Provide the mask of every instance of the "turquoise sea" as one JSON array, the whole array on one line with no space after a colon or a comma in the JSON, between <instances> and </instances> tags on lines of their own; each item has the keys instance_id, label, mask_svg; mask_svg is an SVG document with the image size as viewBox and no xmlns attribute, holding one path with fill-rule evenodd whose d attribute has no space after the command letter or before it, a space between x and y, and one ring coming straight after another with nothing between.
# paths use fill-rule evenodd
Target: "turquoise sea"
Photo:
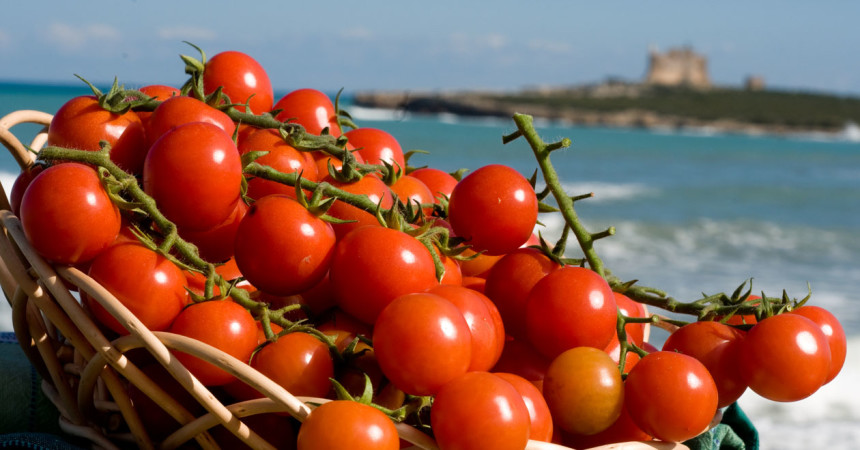
<instances>
[{"instance_id":1,"label":"turquoise sea","mask_svg":"<svg viewBox=\"0 0 860 450\"><path fill-rule=\"evenodd\" d=\"M538 129L546 141L569 137L574 145L553 155L553 162L570 194L594 193L594 197L577 203L577 213L592 231L614 225L617 234L595 245L608 267L620 277L663 289L678 300L694 300L703 294L730 292L745 280L752 279L754 291L777 297L784 289L790 297L803 298L811 288L813 302L836 313L850 337L848 361L840 376L809 399L787 404L768 402L749 392L740 401L762 435L762 448L847 448L860 439L860 392L854 382L860 375L860 237L860 133L855 125L847 124L844 133L835 136L805 135L786 137L720 134L709 130L661 130L588 128L538 121ZM348 100L344 106L360 126L384 128L395 136L406 150L420 149L431 153L413 156L412 165L427 165L450 171L493 163L506 163L530 176L537 166L524 140L502 146L502 136L514 130L512 120L491 118L459 118L446 115L420 116L401 111L373 110L350 106ZM87 88L0 83L0 117L16 109L54 110L72 95L87 94ZM7 191L17 171L12 157L0 158L0 180ZM547 237L557 236L562 225L555 216L542 217ZM8 309L2 304L0 329L8 329ZM27 137L36 133L36 127L25 127L19 132ZM654 340L661 341L666 337L655 331Z\"/></svg>"}]
</instances>

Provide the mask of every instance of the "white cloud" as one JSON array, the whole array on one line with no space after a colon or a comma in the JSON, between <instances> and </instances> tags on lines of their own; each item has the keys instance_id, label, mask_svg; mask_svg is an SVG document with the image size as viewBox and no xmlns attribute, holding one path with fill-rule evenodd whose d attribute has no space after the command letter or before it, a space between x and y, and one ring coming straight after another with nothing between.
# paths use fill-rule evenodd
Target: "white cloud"
<instances>
[{"instance_id":1,"label":"white cloud","mask_svg":"<svg viewBox=\"0 0 860 450\"><path fill-rule=\"evenodd\" d=\"M450 44L455 48L458 53L468 54L490 50L494 51L498 51L502 50L508 46L508 38L502 35L494 33L477 36L468 35L461 32L451 33L449 37Z\"/></svg>"},{"instance_id":2,"label":"white cloud","mask_svg":"<svg viewBox=\"0 0 860 450\"><path fill-rule=\"evenodd\" d=\"M369 29L361 27L351 28L341 31L341 37L348 39L363 40L368 40L374 37L374 33Z\"/></svg>"},{"instance_id":3,"label":"white cloud","mask_svg":"<svg viewBox=\"0 0 860 450\"><path fill-rule=\"evenodd\" d=\"M65 50L77 50L82 49L91 44L96 43L112 42L120 38L121 34L117 29L111 26L103 24L95 24L80 26L75 26L59 23L54 23L48 26L46 37L53 43Z\"/></svg>"},{"instance_id":4,"label":"white cloud","mask_svg":"<svg viewBox=\"0 0 860 450\"><path fill-rule=\"evenodd\" d=\"M183 40L192 42L211 41L217 38L217 33L211 29L191 26L173 26L159 28L156 32L156 34L159 38L164 40L179 41Z\"/></svg>"}]
</instances>

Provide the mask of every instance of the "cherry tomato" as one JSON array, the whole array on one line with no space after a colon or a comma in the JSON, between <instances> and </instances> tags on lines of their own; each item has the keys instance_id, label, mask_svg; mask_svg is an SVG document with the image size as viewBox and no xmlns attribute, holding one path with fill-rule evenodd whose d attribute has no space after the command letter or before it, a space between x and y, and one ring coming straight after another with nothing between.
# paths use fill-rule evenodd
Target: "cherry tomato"
<instances>
[{"instance_id":1,"label":"cherry tomato","mask_svg":"<svg viewBox=\"0 0 860 450\"><path fill-rule=\"evenodd\" d=\"M416 169L408 174L422 181L430 190L435 203L439 203L439 197L450 198L451 193L458 182L452 175L439 169L427 167Z\"/></svg>"},{"instance_id":2,"label":"cherry tomato","mask_svg":"<svg viewBox=\"0 0 860 450\"><path fill-rule=\"evenodd\" d=\"M328 271L336 240L331 225L310 212L298 202L287 196L272 195L261 198L253 205L239 225L235 241L236 263L247 280L259 289L275 295L288 295L297 294L312 287L322 280Z\"/></svg>"},{"instance_id":3,"label":"cherry tomato","mask_svg":"<svg viewBox=\"0 0 860 450\"><path fill-rule=\"evenodd\" d=\"M383 130L376 128L364 127L348 131L344 134L360 155L367 164L382 164L386 162L392 165L397 169L405 169L406 165L401 145L391 134Z\"/></svg>"},{"instance_id":4,"label":"cherry tomato","mask_svg":"<svg viewBox=\"0 0 860 450\"><path fill-rule=\"evenodd\" d=\"M488 274L485 289L486 294L497 306L505 324L506 333L519 339L527 339L526 316L526 307L529 293L536 283L549 273L561 267L558 263L554 262L541 251L533 248L521 248L512 251L504 256L491 267Z\"/></svg>"},{"instance_id":5,"label":"cherry tomato","mask_svg":"<svg viewBox=\"0 0 860 450\"><path fill-rule=\"evenodd\" d=\"M188 294L185 288L186 279L181 269L163 256L138 243L125 243L111 246L99 254L90 264L89 275L112 294L150 330L159 331L167 329L188 301ZM124 335L130 332L92 297L84 295L85 303L98 321L117 333Z\"/></svg>"},{"instance_id":6,"label":"cherry tomato","mask_svg":"<svg viewBox=\"0 0 860 450\"><path fill-rule=\"evenodd\" d=\"M396 450L400 448L400 442L397 431L392 421L381 411L371 406L348 400L338 400L325 403L314 409L305 420L299 429L297 446L297 450L338 449L365 450Z\"/></svg>"},{"instance_id":7,"label":"cherry tomato","mask_svg":"<svg viewBox=\"0 0 860 450\"><path fill-rule=\"evenodd\" d=\"M510 383L521 395L530 417L530 430L529 439L547 442L551 442L553 435L553 419L548 406L541 391L533 384L521 376L509 373L498 372L494 372L495 375Z\"/></svg>"},{"instance_id":8,"label":"cherry tomato","mask_svg":"<svg viewBox=\"0 0 860 450\"><path fill-rule=\"evenodd\" d=\"M468 248L462 252L462 256L470 259L464 259L459 261L461 271L463 276L476 277L486 279L492 266L500 260L505 255L494 255L492 256L485 253L478 253Z\"/></svg>"},{"instance_id":9,"label":"cherry tomato","mask_svg":"<svg viewBox=\"0 0 860 450\"><path fill-rule=\"evenodd\" d=\"M212 346L242 361L248 362L257 344L257 325L250 313L241 306L229 299L199 302L186 307L176 318L168 331L195 339ZM175 351L176 358L203 384L209 386L223 385L233 380L233 375L211 364L196 357L180 351Z\"/></svg>"},{"instance_id":10,"label":"cherry tomato","mask_svg":"<svg viewBox=\"0 0 860 450\"><path fill-rule=\"evenodd\" d=\"M143 180L144 190L155 200L160 211L180 228L193 231L206 230L223 223L235 210L240 197L242 174L240 156L230 136L218 127L209 123L194 122L178 126L168 132L151 147L144 165Z\"/></svg>"},{"instance_id":11,"label":"cherry tomato","mask_svg":"<svg viewBox=\"0 0 860 450\"><path fill-rule=\"evenodd\" d=\"M121 221L119 210L111 201L101 182L95 169L85 165L71 162L48 167L35 177L23 195L20 208L21 221L24 233L35 250L47 260L62 264L78 264L87 262L113 243L120 231Z\"/></svg>"},{"instance_id":12,"label":"cherry tomato","mask_svg":"<svg viewBox=\"0 0 860 450\"><path fill-rule=\"evenodd\" d=\"M555 423L567 432L587 435L597 433L606 429L619 417L624 399L624 388L620 373L616 365L606 353L598 349L590 347L577 347L565 351L553 360L547 369L543 385L543 393Z\"/></svg>"},{"instance_id":13,"label":"cherry tomato","mask_svg":"<svg viewBox=\"0 0 860 450\"><path fill-rule=\"evenodd\" d=\"M274 129L261 129L252 133L240 143L238 148L241 155L253 151L264 151L268 153L256 159L255 162L287 174L297 172L301 174L303 178L316 182L318 178L316 165L311 163L306 156L306 152L301 152L286 143ZM251 178L248 182L248 197L258 199L271 194L281 194L296 198L295 187L260 178Z\"/></svg>"},{"instance_id":14,"label":"cherry tomato","mask_svg":"<svg viewBox=\"0 0 860 450\"><path fill-rule=\"evenodd\" d=\"M469 371L488 371L495 365L501 355L505 338L505 333L498 310L486 296L475 291L461 286L447 285L440 285L431 288L427 292L444 297L460 309L469 327L471 336L471 362L469 366Z\"/></svg>"},{"instance_id":15,"label":"cherry tomato","mask_svg":"<svg viewBox=\"0 0 860 450\"><path fill-rule=\"evenodd\" d=\"M449 202L449 220L457 235L466 239L466 243L473 246L475 251L485 251L491 255L499 255L512 251L524 244L532 234L537 220L538 203L534 190L529 181L513 168L498 164L493 164L479 168L462 179L453 190Z\"/></svg>"},{"instance_id":16,"label":"cherry tomato","mask_svg":"<svg viewBox=\"0 0 860 450\"><path fill-rule=\"evenodd\" d=\"M529 414L520 394L510 383L495 375L485 372L468 372L445 384L436 395L431 413L431 426L440 448L447 449L468 449L521 450L525 448L529 438L530 424Z\"/></svg>"},{"instance_id":17,"label":"cherry tomato","mask_svg":"<svg viewBox=\"0 0 860 450\"><path fill-rule=\"evenodd\" d=\"M236 51L225 51L215 55L206 62L203 74L203 88L205 94L210 94L220 87L223 93L229 97L231 102L244 105L247 101L249 107L247 112L258 114L271 111L274 99L272 84L264 68L252 57L242 52ZM236 106L238 110L245 112L246 108L242 106Z\"/></svg>"},{"instance_id":18,"label":"cherry tomato","mask_svg":"<svg viewBox=\"0 0 860 450\"><path fill-rule=\"evenodd\" d=\"M122 169L133 174L140 173L148 147L145 138L143 123L135 113L130 111L123 114L116 114L106 110L100 106L95 96L79 96L68 101L56 112L49 125L47 145L93 151L100 150L100 141L104 140L111 144L110 159Z\"/></svg>"},{"instance_id":19,"label":"cherry tomato","mask_svg":"<svg viewBox=\"0 0 860 450\"><path fill-rule=\"evenodd\" d=\"M146 137L151 146L163 135L177 126L193 122L205 122L221 128L228 136L233 136L236 126L226 113L214 108L199 100L186 96L174 96L166 99L154 110L145 125Z\"/></svg>"},{"instance_id":20,"label":"cherry tomato","mask_svg":"<svg viewBox=\"0 0 860 450\"><path fill-rule=\"evenodd\" d=\"M625 401L618 419L604 431L595 434L589 435L562 433L562 440L564 444L578 449L592 448L615 443L619 443L631 441L649 441L654 439L639 428L631 419Z\"/></svg>"},{"instance_id":21,"label":"cherry tomato","mask_svg":"<svg viewBox=\"0 0 860 450\"><path fill-rule=\"evenodd\" d=\"M770 400L786 402L799 400L810 396L824 384L829 374L831 358L830 347L819 325L808 318L798 314L780 314L760 321L748 332L741 351L740 366L742 373L750 388L758 394Z\"/></svg>"},{"instance_id":22,"label":"cherry tomato","mask_svg":"<svg viewBox=\"0 0 860 450\"><path fill-rule=\"evenodd\" d=\"M433 207L429 206L421 208L421 205L432 205L434 201L433 195L424 183L417 179L408 175L399 178L395 183L390 186L391 191L398 196L401 202L410 204L414 211L422 209L424 216L430 216L433 214Z\"/></svg>"},{"instance_id":23,"label":"cherry tomato","mask_svg":"<svg viewBox=\"0 0 860 450\"><path fill-rule=\"evenodd\" d=\"M375 204L387 209L393 207L393 197L389 188L382 180L374 176L363 176L360 180L350 183L345 183L334 180L329 175L321 180L335 187L355 195L365 195ZM358 208L343 201L335 201L328 211L329 215L339 219L353 221L348 223L332 224L333 228L339 240L351 231L364 226L381 226L374 214Z\"/></svg>"},{"instance_id":24,"label":"cherry tomato","mask_svg":"<svg viewBox=\"0 0 860 450\"><path fill-rule=\"evenodd\" d=\"M150 85L144 86L138 89L142 93L160 101L163 101L171 97L181 95L181 91L178 89L171 86L155 84L157 85ZM136 113L141 120L144 125L152 115L152 111L136 111Z\"/></svg>"},{"instance_id":25,"label":"cherry tomato","mask_svg":"<svg viewBox=\"0 0 860 450\"><path fill-rule=\"evenodd\" d=\"M791 312L808 318L819 325L829 345L831 356L830 370L826 379L825 384L830 382L837 376L844 364L846 358L847 348L847 340L843 327L835 316L827 310L818 306L810 305L806 305L792 311Z\"/></svg>"},{"instance_id":26,"label":"cherry tomato","mask_svg":"<svg viewBox=\"0 0 860 450\"><path fill-rule=\"evenodd\" d=\"M484 293L484 290L486 281L484 278L469 276L463 276L461 283L463 286L481 293ZM444 284L444 277L443 282Z\"/></svg>"},{"instance_id":27,"label":"cherry tomato","mask_svg":"<svg viewBox=\"0 0 860 450\"><path fill-rule=\"evenodd\" d=\"M646 433L658 439L670 442L682 442L697 436L706 430L713 419L717 409L718 395L716 386L705 366L693 357L676 352L658 351L645 356L630 372L625 382L625 400L629 414L635 423Z\"/></svg>"},{"instance_id":28,"label":"cherry tomato","mask_svg":"<svg viewBox=\"0 0 860 450\"><path fill-rule=\"evenodd\" d=\"M282 110L274 117L278 120L302 125L309 134L321 135L324 129L328 129L328 133L338 138L342 133L335 114L334 106L330 98L324 93L314 89L306 88L292 91L280 99L274 106L273 110Z\"/></svg>"},{"instance_id":29,"label":"cherry tomato","mask_svg":"<svg viewBox=\"0 0 860 450\"><path fill-rule=\"evenodd\" d=\"M526 326L529 339L536 349L552 360L564 351L573 347L586 346L602 349L606 347L615 333L615 327L617 319L616 305L612 291L607 282L594 271L582 267L565 266L550 273L537 282L528 297L526 311Z\"/></svg>"},{"instance_id":30,"label":"cherry tomato","mask_svg":"<svg viewBox=\"0 0 860 450\"><path fill-rule=\"evenodd\" d=\"M349 233L336 245L330 266L330 276L338 305L346 312L368 324L374 323L381 310L397 297L405 294L424 291L438 284L435 275L435 267L428 249L416 239L401 231L378 226L359 228Z\"/></svg>"},{"instance_id":31,"label":"cherry tomato","mask_svg":"<svg viewBox=\"0 0 860 450\"><path fill-rule=\"evenodd\" d=\"M725 407L737 400L743 393L747 387L739 368L739 359L744 332L719 322L705 321L691 323L680 328L672 333L665 342L662 349L666 351L674 351L689 355L703 363L712 376L717 387L719 396L718 407Z\"/></svg>"},{"instance_id":32,"label":"cherry tomato","mask_svg":"<svg viewBox=\"0 0 860 450\"><path fill-rule=\"evenodd\" d=\"M437 392L443 385L466 372L471 362L471 337L468 324L459 309L445 298L430 293L413 293L398 297L382 310L374 325L373 342L376 355L380 367L387 378L405 393L415 395L431 395Z\"/></svg>"},{"instance_id":33,"label":"cherry tomato","mask_svg":"<svg viewBox=\"0 0 860 450\"><path fill-rule=\"evenodd\" d=\"M293 332L280 337L274 342L267 344L254 354L251 365L294 395L300 396L323 397L328 393L331 387L330 378L334 378L334 364L327 345L312 335L301 332Z\"/></svg>"},{"instance_id":34,"label":"cherry tomato","mask_svg":"<svg viewBox=\"0 0 860 450\"><path fill-rule=\"evenodd\" d=\"M33 165L21 171L21 172L15 180L10 191L9 196L11 211L16 215L20 215L20 206L23 195L29 185L36 176L46 167L42 165Z\"/></svg>"},{"instance_id":35,"label":"cherry tomato","mask_svg":"<svg viewBox=\"0 0 860 450\"><path fill-rule=\"evenodd\" d=\"M627 317L634 318L643 318L647 316L646 310L644 305L634 301L625 295L614 291L613 294L618 310ZM641 346L645 339L645 331L646 325L639 323L626 323L625 330L629 341L637 345Z\"/></svg>"}]
</instances>

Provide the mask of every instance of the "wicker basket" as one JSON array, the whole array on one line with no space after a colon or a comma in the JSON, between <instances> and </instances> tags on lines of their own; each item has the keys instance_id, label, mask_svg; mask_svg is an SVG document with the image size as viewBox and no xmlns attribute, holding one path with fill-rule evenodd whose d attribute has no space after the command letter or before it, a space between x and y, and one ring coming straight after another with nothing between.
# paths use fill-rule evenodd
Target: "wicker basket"
<instances>
[{"instance_id":1,"label":"wicker basket","mask_svg":"<svg viewBox=\"0 0 860 450\"><path fill-rule=\"evenodd\" d=\"M25 237L19 220L11 211L6 194L0 185L0 224L5 235L0 241L0 286L12 307L14 331L23 350L43 379L43 391L60 412L60 426L67 433L87 440L97 447L175 448L193 440L202 448L220 448L208 431L220 424L252 448L274 448L243 421L242 417L273 412L286 412L301 421L312 411L309 404L329 401L325 399L297 398L243 362L201 342L171 333L150 331L111 294L81 271L72 267L51 265L36 253ZM171 350L179 350L199 357L222 368L264 394L265 398L226 405L220 401L171 355ZM128 357L128 352L142 347L175 378L207 412L198 416L191 414L188 405L180 403L155 382ZM133 406L127 390L131 384L159 405L182 426L161 442L154 442ZM50 124L51 115L36 111L16 111L0 119L0 139L23 170L34 162L34 155L9 130L20 123ZM131 334L111 341L102 333L81 305L76 290L88 293L128 328ZM425 434L405 424L396 424L400 436L417 448L436 449L436 443ZM599 448L649 449L658 448L687 448L678 444L628 442ZM30 144L30 149L39 150L48 139L44 129ZM538 449L565 448L561 446L531 441L528 448Z\"/></svg>"}]
</instances>

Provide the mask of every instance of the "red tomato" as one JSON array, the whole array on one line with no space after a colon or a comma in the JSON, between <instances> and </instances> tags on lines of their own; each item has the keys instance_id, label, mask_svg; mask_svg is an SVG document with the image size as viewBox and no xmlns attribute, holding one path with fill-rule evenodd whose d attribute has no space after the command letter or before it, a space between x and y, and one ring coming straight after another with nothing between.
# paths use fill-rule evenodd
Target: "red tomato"
<instances>
[{"instance_id":1,"label":"red tomato","mask_svg":"<svg viewBox=\"0 0 860 450\"><path fill-rule=\"evenodd\" d=\"M621 350L619 341L617 335L611 339L609 344L604 349L604 350L616 364L620 364L620 354ZM641 358L636 352L628 350L625 355L625 360L624 373L629 373L629 372Z\"/></svg>"},{"instance_id":2,"label":"red tomato","mask_svg":"<svg viewBox=\"0 0 860 450\"><path fill-rule=\"evenodd\" d=\"M178 89L170 86L162 85L147 85L138 89L140 92L158 100L163 101L171 97L181 95L181 91ZM144 125L152 115L152 111L136 111L136 113L141 120Z\"/></svg>"},{"instance_id":3,"label":"red tomato","mask_svg":"<svg viewBox=\"0 0 860 450\"><path fill-rule=\"evenodd\" d=\"M469 366L469 371L488 371L495 365L501 355L505 338L505 333L498 310L487 297L471 289L459 286L441 284L431 288L427 292L444 297L460 309L469 327L471 336L471 362Z\"/></svg>"},{"instance_id":4,"label":"red tomato","mask_svg":"<svg viewBox=\"0 0 860 450\"><path fill-rule=\"evenodd\" d=\"M238 148L241 155L253 151L264 151L268 153L256 159L255 162L287 174L296 172L301 173L303 178L313 181L318 181L317 166L311 163L306 156L306 152L301 152L286 143L280 136L276 130L270 129L261 129L252 133L240 143ZM248 181L248 196L254 199L258 199L271 194L282 194L296 198L295 187L260 178L253 178Z\"/></svg>"},{"instance_id":5,"label":"red tomato","mask_svg":"<svg viewBox=\"0 0 860 450\"><path fill-rule=\"evenodd\" d=\"M135 113L130 111L123 114L116 114L106 110L100 106L95 96L79 96L68 101L56 112L49 125L47 145L93 151L100 150L100 141L104 140L111 144L110 159L124 170L133 174L140 173L148 147L145 138L143 123Z\"/></svg>"},{"instance_id":6,"label":"red tomato","mask_svg":"<svg viewBox=\"0 0 860 450\"><path fill-rule=\"evenodd\" d=\"M479 253L467 248L462 254L463 257L472 257L474 258L460 260L459 262L463 276L477 277L486 279L492 266L500 260L505 255L496 255L492 256L485 253Z\"/></svg>"},{"instance_id":7,"label":"red tomato","mask_svg":"<svg viewBox=\"0 0 860 450\"><path fill-rule=\"evenodd\" d=\"M99 254L90 264L89 275L112 294L150 330L159 331L167 329L188 301L188 294L185 288L186 279L181 269L163 256L138 243L126 243L111 246ZM85 294L85 302L97 320L115 332L123 335L130 334L128 330L94 299Z\"/></svg>"},{"instance_id":8,"label":"red tomato","mask_svg":"<svg viewBox=\"0 0 860 450\"><path fill-rule=\"evenodd\" d=\"M151 146L163 135L177 126L193 122L205 122L221 128L228 136L233 136L236 126L226 113L214 108L199 100L186 96L173 96L163 101L153 112L146 124L146 137Z\"/></svg>"},{"instance_id":9,"label":"red tomato","mask_svg":"<svg viewBox=\"0 0 860 450\"><path fill-rule=\"evenodd\" d=\"M717 387L719 396L718 407L725 407L737 400L743 393L747 387L739 367L739 360L744 332L721 323L709 321L692 322L680 328L671 334L665 342L662 349L666 351L675 351L691 356L703 363L712 376Z\"/></svg>"},{"instance_id":10,"label":"red tomato","mask_svg":"<svg viewBox=\"0 0 860 450\"><path fill-rule=\"evenodd\" d=\"M335 338L335 345L342 350L346 348L351 342L355 338L359 336L372 337L372 331L371 326L362 322L338 309L334 309L326 320L318 325L317 329Z\"/></svg>"},{"instance_id":11,"label":"red tomato","mask_svg":"<svg viewBox=\"0 0 860 450\"><path fill-rule=\"evenodd\" d=\"M310 212L298 202L287 196L272 195L261 198L254 204L239 225L235 240L236 263L247 280L260 290L277 295L288 295L297 294L312 287L322 280L328 271L336 240L331 225Z\"/></svg>"},{"instance_id":12,"label":"red tomato","mask_svg":"<svg viewBox=\"0 0 860 450\"><path fill-rule=\"evenodd\" d=\"M348 183L341 183L327 176L322 181L327 182L337 188L356 195L366 195L374 203L385 209L391 208L393 204L393 197L389 188L382 180L374 176L365 176L356 182ZM376 226L380 225L375 215L342 201L335 201L327 213L333 217L353 222L332 225L339 240L351 231L367 225Z\"/></svg>"},{"instance_id":13,"label":"red tomato","mask_svg":"<svg viewBox=\"0 0 860 450\"><path fill-rule=\"evenodd\" d=\"M344 311L369 324L374 323L381 310L397 297L405 294L424 291L438 284L435 275L435 267L428 249L415 238L400 231L382 227L364 227L355 230L343 238L336 246L330 267L330 276L338 304Z\"/></svg>"},{"instance_id":14,"label":"red tomato","mask_svg":"<svg viewBox=\"0 0 860 450\"><path fill-rule=\"evenodd\" d=\"M646 433L658 439L670 442L680 442L693 438L706 430L713 419L717 409L718 395L716 387L707 369L695 358L680 353L659 351L645 356L630 372L625 382L625 400L629 414L635 423Z\"/></svg>"},{"instance_id":15,"label":"red tomato","mask_svg":"<svg viewBox=\"0 0 860 450\"><path fill-rule=\"evenodd\" d=\"M590 347L576 347L563 352L551 362L546 372L543 385L543 394L555 423L567 432L588 435L603 431L619 418L624 399L624 386L616 364L604 351Z\"/></svg>"},{"instance_id":16,"label":"red tomato","mask_svg":"<svg viewBox=\"0 0 860 450\"><path fill-rule=\"evenodd\" d=\"M336 400L321 405L313 410L300 427L298 435L297 450L337 449L368 450L397 450L400 446L400 442L396 428L391 420L379 410L371 406L348 400Z\"/></svg>"},{"instance_id":17,"label":"red tomato","mask_svg":"<svg viewBox=\"0 0 860 450\"><path fill-rule=\"evenodd\" d=\"M484 278L468 276L463 276L461 283L463 286L481 293L484 293L484 290L486 281ZM442 281L444 285L444 277Z\"/></svg>"},{"instance_id":18,"label":"red tomato","mask_svg":"<svg viewBox=\"0 0 860 450\"><path fill-rule=\"evenodd\" d=\"M516 374L528 380L542 391L546 371L551 361L545 357L536 350L527 342L514 339L508 339L505 343L501 356L494 367L492 372L507 372Z\"/></svg>"},{"instance_id":19,"label":"red tomato","mask_svg":"<svg viewBox=\"0 0 860 450\"><path fill-rule=\"evenodd\" d=\"M220 224L206 230L197 231L180 229L179 232L184 239L192 243L197 247L199 255L206 260L212 262L222 262L234 257L234 243L238 228L240 223L247 213L250 207L240 198L236 203L234 211Z\"/></svg>"},{"instance_id":20,"label":"red tomato","mask_svg":"<svg viewBox=\"0 0 860 450\"><path fill-rule=\"evenodd\" d=\"M553 420L548 406L541 391L533 384L521 376L509 373L498 372L493 374L509 382L521 395L525 405L529 413L530 421L530 430L529 439L547 442L551 442L553 435Z\"/></svg>"},{"instance_id":21,"label":"red tomato","mask_svg":"<svg viewBox=\"0 0 860 450\"><path fill-rule=\"evenodd\" d=\"M526 307L529 293L538 281L561 266L547 257L542 251L530 248L521 248L512 251L501 258L490 268L485 289L485 293L497 306L505 324L506 333L518 339L527 339L526 316Z\"/></svg>"},{"instance_id":22,"label":"red tomato","mask_svg":"<svg viewBox=\"0 0 860 450\"><path fill-rule=\"evenodd\" d=\"M312 335L300 332L293 332L280 337L275 342L267 344L254 354L251 365L294 395L300 396L323 397L328 393L331 387L330 378L334 377L333 361L327 345Z\"/></svg>"},{"instance_id":23,"label":"red tomato","mask_svg":"<svg viewBox=\"0 0 860 450\"><path fill-rule=\"evenodd\" d=\"M405 393L415 395L433 395L445 384L466 372L471 362L471 338L468 324L459 309L445 298L430 293L414 293L398 297L382 310L374 325L373 342L376 356L380 367L387 378Z\"/></svg>"},{"instance_id":24,"label":"red tomato","mask_svg":"<svg viewBox=\"0 0 860 450\"><path fill-rule=\"evenodd\" d=\"M625 295L617 292L613 292L617 307L620 312L627 317L634 318L643 318L647 315L644 305L634 301ZM625 327L628 339L633 343L640 346L644 342L645 336L645 324L628 323Z\"/></svg>"},{"instance_id":25,"label":"red tomato","mask_svg":"<svg viewBox=\"0 0 860 450\"><path fill-rule=\"evenodd\" d=\"M433 196L428 187L416 178L406 175L399 178L395 183L390 186L391 191L398 196L401 202L410 204L415 212L421 208L425 216L430 216L434 213L432 206L422 208L420 205L431 205L435 202Z\"/></svg>"},{"instance_id":26,"label":"red tomato","mask_svg":"<svg viewBox=\"0 0 860 450\"><path fill-rule=\"evenodd\" d=\"M430 189L435 203L439 203L439 197L450 198L450 195L457 183L457 179L448 173L434 168L427 167L416 169L408 174L420 180Z\"/></svg>"},{"instance_id":27,"label":"red tomato","mask_svg":"<svg viewBox=\"0 0 860 450\"><path fill-rule=\"evenodd\" d=\"M42 165L33 165L21 171L21 172L15 180L10 191L9 195L11 210L15 215L20 215L20 204L25 191L34 178L46 167Z\"/></svg>"},{"instance_id":28,"label":"red tomato","mask_svg":"<svg viewBox=\"0 0 860 450\"><path fill-rule=\"evenodd\" d=\"M466 244L473 246L474 251L485 251L491 255L500 255L514 250L526 242L532 234L537 220L538 203L534 190L527 179L514 169L505 165L494 164L479 168L462 179L453 190L449 203L449 221L458 236L467 239Z\"/></svg>"},{"instance_id":29,"label":"red tomato","mask_svg":"<svg viewBox=\"0 0 860 450\"><path fill-rule=\"evenodd\" d=\"M167 133L152 146L145 160L143 178L144 190L155 200L160 211L180 228L193 231L206 230L223 223L235 210L240 197L242 174L240 156L230 136L218 127L209 123L195 122L178 126Z\"/></svg>"},{"instance_id":30,"label":"red tomato","mask_svg":"<svg viewBox=\"0 0 860 450\"><path fill-rule=\"evenodd\" d=\"M495 375L485 372L469 372L445 384L436 395L431 414L431 426L440 449L470 449L521 450L525 448L529 438L530 424L529 414L520 394L510 383Z\"/></svg>"},{"instance_id":31,"label":"red tomato","mask_svg":"<svg viewBox=\"0 0 860 450\"><path fill-rule=\"evenodd\" d=\"M47 168L35 177L23 195L20 208L20 217L24 233L36 251L47 260L62 264L80 264L90 260L114 242L120 232L121 220L119 210L111 201L94 168L79 163L64 163Z\"/></svg>"},{"instance_id":32,"label":"red tomato","mask_svg":"<svg viewBox=\"0 0 860 450\"><path fill-rule=\"evenodd\" d=\"M206 301L190 305L179 314L168 331L195 339L212 346L242 361L248 362L257 344L257 325L250 313L241 306L229 299ZM176 358L203 384L209 386L223 385L233 380L233 375L209 363L187 353L175 351Z\"/></svg>"},{"instance_id":33,"label":"red tomato","mask_svg":"<svg viewBox=\"0 0 860 450\"><path fill-rule=\"evenodd\" d=\"M292 91L280 99L274 106L273 110L282 110L274 117L278 120L290 123L296 123L302 125L309 134L320 135L324 129L328 128L328 133L338 138L342 133L335 114L334 106L330 98L322 92L314 89L306 88Z\"/></svg>"},{"instance_id":34,"label":"red tomato","mask_svg":"<svg viewBox=\"0 0 860 450\"><path fill-rule=\"evenodd\" d=\"M445 271L440 281L441 284L458 285L462 285L463 277L458 261L441 253L438 253Z\"/></svg>"},{"instance_id":35,"label":"red tomato","mask_svg":"<svg viewBox=\"0 0 860 450\"><path fill-rule=\"evenodd\" d=\"M349 139L349 143L354 146L367 164L382 164L386 162L394 166L396 168L405 169L406 165L401 145L391 134L381 129L364 127L348 131L344 135Z\"/></svg>"},{"instance_id":36,"label":"red tomato","mask_svg":"<svg viewBox=\"0 0 860 450\"><path fill-rule=\"evenodd\" d=\"M830 372L831 353L827 340L818 324L800 314L781 314L760 321L748 332L741 351L740 366L742 373L750 388L758 394L770 400L786 402L799 400L810 396L824 384Z\"/></svg>"},{"instance_id":37,"label":"red tomato","mask_svg":"<svg viewBox=\"0 0 860 450\"><path fill-rule=\"evenodd\" d=\"M225 51L215 55L206 62L203 74L203 88L205 94L210 94L220 87L233 103L243 104L247 103L250 107L248 112L258 114L271 111L274 99L272 84L264 68L252 57L242 52L234 51ZM246 107L236 107L239 111L246 112Z\"/></svg>"},{"instance_id":38,"label":"red tomato","mask_svg":"<svg viewBox=\"0 0 860 450\"><path fill-rule=\"evenodd\" d=\"M829 345L831 356L830 370L824 384L828 383L836 377L843 367L847 352L847 340L843 327L835 316L830 312L823 308L812 305L799 307L791 312L808 318L819 325Z\"/></svg>"},{"instance_id":39,"label":"red tomato","mask_svg":"<svg viewBox=\"0 0 860 450\"><path fill-rule=\"evenodd\" d=\"M617 318L616 305L612 291L608 284L602 277L592 270L579 267L565 266L550 273L535 284L528 297L526 311L526 323L529 340L539 352L552 359L568 349L581 346L588 346L600 349L605 348L615 333Z\"/></svg>"}]
</instances>

